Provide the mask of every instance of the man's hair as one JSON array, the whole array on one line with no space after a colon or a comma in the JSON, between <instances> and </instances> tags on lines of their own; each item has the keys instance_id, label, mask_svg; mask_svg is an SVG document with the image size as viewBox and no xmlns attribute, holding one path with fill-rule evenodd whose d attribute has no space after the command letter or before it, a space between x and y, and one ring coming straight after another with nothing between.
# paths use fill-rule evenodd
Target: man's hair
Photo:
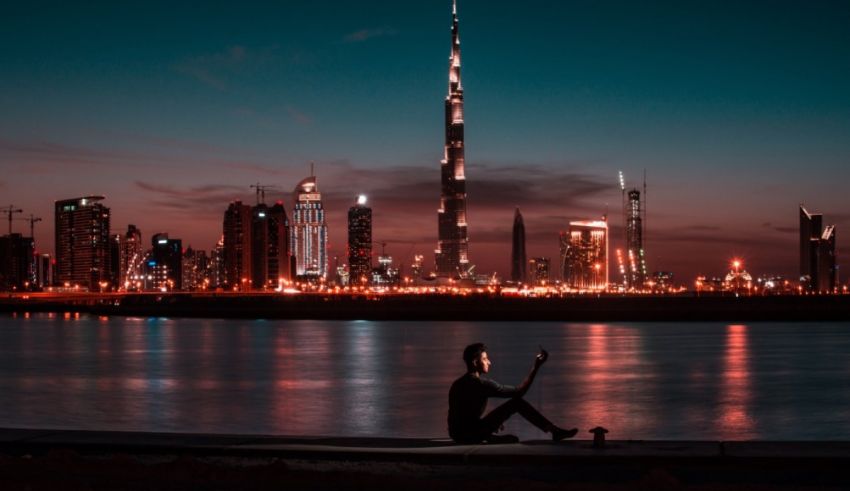
<instances>
[{"instance_id":1,"label":"man's hair","mask_svg":"<svg viewBox=\"0 0 850 491\"><path fill-rule=\"evenodd\" d=\"M472 368L474 362L483 352L487 351L487 346L483 343L475 343L467 346L464 350L463 355L463 359L466 364L468 368Z\"/></svg>"}]
</instances>

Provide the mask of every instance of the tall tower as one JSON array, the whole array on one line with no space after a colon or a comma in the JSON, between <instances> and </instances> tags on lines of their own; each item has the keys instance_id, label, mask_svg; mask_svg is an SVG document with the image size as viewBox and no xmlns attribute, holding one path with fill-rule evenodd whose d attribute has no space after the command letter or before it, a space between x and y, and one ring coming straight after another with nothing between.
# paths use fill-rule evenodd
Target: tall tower
<instances>
[{"instance_id":1,"label":"tall tower","mask_svg":"<svg viewBox=\"0 0 850 491\"><path fill-rule=\"evenodd\" d=\"M836 288L838 280L835 247L835 225L829 225L824 228L822 214L810 213L801 203L800 208L800 280L803 287L809 291L824 293L831 292Z\"/></svg>"},{"instance_id":2,"label":"tall tower","mask_svg":"<svg viewBox=\"0 0 850 491\"><path fill-rule=\"evenodd\" d=\"M225 273L223 280L226 287L236 290L246 290L250 288L248 281L250 277L252 256L251 239L252 220L251 213L251 207L238 200L230 204L224 215L223 226L223 264Z\"/></svg>"},{"instance_id":3,"label":"tall tower","mask_svg":"<svg viewBox=\"0 0 850 491\"><path fill-rule=\"evenodd\" d=\"M641 192L637 189L633 189L627 192L628 197L626 213L626 238L628 259L627 287L634 289L643 289L647 276L643 234L643 222Z\"/></svg>"},{"instance_id":4,"label":"tall tower","mask_svg":"<svg viewBox=\"0 0 850 491\"><path fill-rule=\"evenodd\" d=\"M523 218L517 206L515 213L512 237L511 277L512 281L518 283L527 283L526 264L525 231Z\"/></svg>"},{"instance_id":5,"label":"tall tower","mask_svg":"<svg viewBox=\"0 0 850 491\"><path fill-rule=\"evenodd\" d=\"M297 185L293 193L294 209L292 215L292 223L290 231L291 252L296 260L296 275L315 279L326 278L328 266L327 259L327 229L321 195L318 189L316 177L313 175L311 167L311 176L304 179Z\"/></svg>"},{"instance_id":6,"label":"tall tower","mask_svg":"<svg viewBox=\"0 0 850 491\"><path fill-rule=\"evenodd\" d=\"M109 245L110 221L110 210L99 202L106 198L100 196L86 197L55 201L55 243L56 263L55 280L61 284L77 285L95 291L99 290L101 282L108 281L110 277Z\"/></svg>"},{"instance_id":7,"label":"tall tower","mask_svg":"<svg viewBox=\"0 0 850 491\"><path fill-rule=\"evenodd\" d=\"M445 138L444 157L441 162L441 199L438 211L438 247L435 252L436 272L438 276L465 277L469 269L466 205L464 145L463 90L461 80L461 57L456 0L453 0L452 44L449 62L449 85L448 94L445 100Z\"/></svg>"},{"instance_id":8,"label":"tall tower","mask_svg":"<svg viewBox=\"0 0 850 491\"><path fill-rule=\"evenodd\" d=\"M580 221L570 221L568 233L561 233L561 263L565 283L571 288L579 290L605 290L608 285L608 221L604 220Z\"/></svg>"},{"instance_id":9,"label":"tall tower","mask_svg":"<svg viewBox=\"0 0 850 491\"><path fill-rule=\"evenodd\" d=\"M348 214L348 256L350 275L350 284L355 285L361 285L369 282L372 272L372 210L366 204L366 196L360 194L356 204L349 209Z\"/></svg>"}]
</instances>

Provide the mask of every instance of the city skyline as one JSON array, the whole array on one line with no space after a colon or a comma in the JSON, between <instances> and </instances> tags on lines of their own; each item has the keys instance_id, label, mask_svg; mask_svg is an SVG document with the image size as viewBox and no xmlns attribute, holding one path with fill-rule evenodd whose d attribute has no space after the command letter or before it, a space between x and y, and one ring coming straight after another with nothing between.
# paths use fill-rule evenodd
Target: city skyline
<instances>
[{"instance_id":1,"label":"city skyline","mask_svg":"<svg viewBox=\"0 0 850 491\"><path fill-rule=\"evenodd\" d=\"M825 214L842 231L850 224L850 207L844 193L850 166L850 100L844 89L850 80L850 38L845 29L850 7L825 3L807 7L783 2L768 12L748 4L724 7L653 5L639 11L622 3L613 12L583 4L550 5L533 1L523 9L534 16L533 29L511 16L513 3L461 1L467 120L470 258L478 273L497 272L509 278L512 216L516 205L524 210L529 257L558 257L558 234L573 220L597 219L608 210L611 248L623 247L616 171L624 170L631 187L646 168L648 173L646 249L648 270L672 270L685 285L699 274L723 274L731 257L742 257L751 272L794 276L798 266L796 210L800 202ZM374 213L374 234L400 262L411 263L413 253L431 257L438 233L433 218L434 198L439 190L440 102L445 96L445 60L450 1L399 7L382 2L353 9L345 22L328 18L317 36L297 40L312 27L308 6L290 6L270 18L305 22L286 37L267 27L252 35L238 23L262 20L259 6L240 10L228 35L202 35L209 27L164 30L176 36L201 35L193 45L178 49L166 44L162 33L147 48L137 44L144 36L135 24L104 25L99 33L115 40L113 51L98 48L95 38L60 22L61 9L46 15L44 41L18 30L34 15L17 6L2 54L11 75L0 82L0 191L7 202L45 219L35 227L38 251L51 252L52 202L77 196L105 195L115 233L134 223L146 234L167 233L196 249L211 250L219 239L221 214L235 198L251 203L250 183L261 181L289 190L304 176L309 160L316 160L328 222L329 256L345 257L346 213L353 195L368 194ZM624 21L630 14L654 21L644 30ZM221 11L204 13L212 23L231 25ZM124 18L113 10L94 13L93 18ZM268 195L293 210L284 191ZM15 232L27 233L27 223L16 220ZM303 91L305 79L317 82ZM352 7L333 3L342 12Z\"/></svg>"}]
</instances>

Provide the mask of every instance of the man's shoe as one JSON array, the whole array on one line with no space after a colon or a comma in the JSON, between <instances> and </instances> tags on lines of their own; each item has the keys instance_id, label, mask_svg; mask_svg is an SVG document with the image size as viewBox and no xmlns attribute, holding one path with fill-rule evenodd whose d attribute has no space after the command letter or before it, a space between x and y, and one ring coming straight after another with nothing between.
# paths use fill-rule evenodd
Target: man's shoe
<instances>
[{"instance_id":1,"label":"man's shoe","mask_svg":"<svg viewBox=\"0 0 850 491\"><path fill-rule=\"evenodd\" d=\"M514 435L507 434L503 435L490 435L484 440L491 444L504 444L519 443L519 438Z\"/></svg>"},{"instance_id":2,"label":"man's shoe","mask_svg":"<svg viewBox=\"0 0 850 491\"><path fill-rule=\"evenodd\" d=\"M577 433L579 429L575 428L568 430L556 427L551 433L552 440L555 442L574 437Z\"/></svg>"}]
</instances>

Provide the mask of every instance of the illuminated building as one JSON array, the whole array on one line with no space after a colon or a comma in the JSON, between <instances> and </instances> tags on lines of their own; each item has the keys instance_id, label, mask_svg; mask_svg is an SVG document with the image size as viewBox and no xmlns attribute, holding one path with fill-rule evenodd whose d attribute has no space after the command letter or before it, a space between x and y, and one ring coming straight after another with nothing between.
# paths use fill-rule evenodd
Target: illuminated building
<instances>
[{"instance_id":1,"label":"illuminated building","mask_svg":"<svg viewBox=\"0 0 850 491\"><path fill-rule=\"evenodd\" d=\"M148 260L148 267L153 277L153 287L162 290L173 291L182 289L182 241L179 239L170 239L167 233L160 233L152 236L152 249L151 254Z\"/></svg>"},{"instance_id":2,"label":"illuminated building","mask_svg":"<svg viewBox=\"0 0 850 491\"><path fill-rule=\"evenodd\" d=\"M372 271L372 284L379 286L389 286L398 285L400 277L398 269L392 267L393 258L382 251L378 258L378 267Z\"/></svg>"},{"instance_id":3,"label":"illuminated building","mask_svg":"<svg viewBox=\"0 0 850 491\"><path fill-rule=\"evenodd\" d=\"M348 210L348 246L349 280L353 285L361 285L368 282L372 271L372 209L366 206L366 196L360 195L356 204Z\"/></svg>"},{"instance_id":4,"label":"illuminated building","mask_svg":"<svg viewBox=\"0 0 850 491\"><path fill-rule=\"evenodd\" d=\"M277 289L283 281L291 280L288 223L285 209L282 202L278 202L270 207L263 203L259 204L252 209L251 260L251 280L253 289Z\"/></svg>"},{"instance_id":5,"label":"illuminated building","mask_svg":"<svg viewBox=\"0 0 850 491\"><path fill-rule=\"evenodd\" d=\"M456 2L453 7L452 39L451 54L449 60L449 83L448 94L445 100L445 136L444 157L441 162L441 198L438 213L438 247L435 252L436 272L437 276L450 277L466 277L469 271L467 223L467 212L465 179L463 92L461 80L461 55L459 35L459 27Z\"/></svg>"},{"instance_id":6,"label":"illuminated building","mask_svg":"<svg viewBox=\"0 0 850 491\"><path fill-rule=\"evenodd\" d=\"M515 212L512 235L511 275L511 280L515 283L527 283L526 268L526 263L525 230L523 218L517 206Z\"/></svg>"},{"instance_id":7,"label":"illuminated building","mask_svg":"<svg viewBox=\"0 0 850 491\"><path fill-rule=\"evenodd\" d=\"M311 171L311 176L304 179L297 185L293 193L294 209L292 215L292 224L290 228L290 247L295 260L297 276L310 280L326 279L328 269L327 248L327 229L321 195L318 189L316 178Z\"/></svg>"},{"instance_id":8,"label":"illuminated building","mask_svg":"<svg viewBox=\"0 0 850 491\"><path fill-rule=\"evenodd\" d=\"M644 172L643 195L643 201L641 197L641 193L636 187L626 192L626 183L623 172L619 172L619 182L622 195L622 207L624 223L625 243L625 253L617 248L617 265L623 280L623 286L625 290L642 290L648 281L648 276L646 264L646 256L644 248L644 232L646 212L645 202L646 188L646 176Z\"/></svg>"},{"instance_id":9,"label":"illuminated building","mask_svg":"<svg viewBox=\"0 0 850 491\"><path fill-rule=\"evenodd\" d=\"M643 224L641 194L639 190L633 189L627 193L628 198L626 212L626 243L627 247L626 289L641 289L646 281L647 275L643 236Z\"/></svg>"},{"instance_id":10,"label":"illuminated building","mask_svg":"<svg viewBox=\"0 0 850 491\"><path fill-rule=\"evenodd\" d=\"M135 225L129 224L121 243L119 271L118 279L120 287L126 290L138 289L141 286L136 284L140 275L142 275L144 255L142 247L142 237L141 232Z\"/></svg>"},{"instance_id":11,"label":"illuminated building","mask_svg":"<svg viewBox=\"0 0 850 491\"><path fill-rule=\"evenodd\" d=\"M105 198L101 196L88 196L55 202L55 243L56 265L54 277L59 284L89 289L93 291L101 288L99 284L110 280L110 210L100 202Z\"/></svg>"},{"instance_id":12,"label":"illuminated building","mask_svg":"<svg viewBox=\"0 0 850 491\"><path fill-rule=\"evenodd\" d=\"M529 275L534 285L541 286L547 285L550 279L550 262L549 258L541 257L533 258L528 261L528 265Z\"/></svg>"},{"instance_id":13,"label":"illuminated building","mask_svg":"<svg viewBox=\"0 0 850 491\"><path fill-rule=\"evenodd\" d=\"M224 243L224 237L222 236L217 243L210 256L209 274L210 282L210 287L215 288L222 288L226 286L225 252Z\"/></svg>"},{"instance_id":14,"label":"illuminated building","mask_svg":"<svg viewBox=\"0 0 850 491\"><path fill-rule=\"evenodd\" d=\"M224 287L230 289L251 289L247 283L250 278L251 256L251 230L252 220L250 207L238 200L230 204L224 215L223 231L224 263Z\"/></svg>"},{"instance_id":15,"label":"illuminated building","mask_svg":"<svg viewBox=\"0 0 850 491\"><path fill-rule=\"evenodd\" d=\"M836 259L835 226L831 225L824 227L821 214L812 214L807 211L804 206L800 205L800 279L802 287L809 291L825 293L834 291L838 283L838 275Z\"/></svg>"},{"instance_id":16,"label":"illuminated building","mask_svg":"<svg viewBox=\"0 0 850 491\"><path fill-rule=\"evenodd\" d=\"M607 288L608 282L608 224L604 219L594 221L571 221L567 233L561 232L561 263L564 282L571 288L581 290L603 290Z\"/></svg>"},{"instance_id":17,"label":"illuminated building","mask_svg":"<svg viewBox=\"0 0 850 491\"><path fill-rule=\"evenodd\" d=\"M182 289L185 291L205 290L209 284L209 267L210 261L205 251L201 250L195 250L190 246L183 252L181 260L182 278Z\"/></svg>"},{"instance_id":18,"label":"illuminated building","mask_svg":"<svg viewBox=\"0 0 850 491\"><path fill-rule=\"evenodd\" d=\"M18 233L11 234L0 237L0 290L20 290L36 286L31 284L32 278L31 270L34 256L34 243L32 237L24 237Z\"/></svg>"},{"instance_id":19,"label":"illuminated building","mask_svg":"<svg viewBox=\"0 0 850 491\"><path fill-rule=\"evenodd\" d=\"M51 286L53 283L52 275L53 267L53 259L49 254L43 253L36 256L36 285L40 288L45 288Z\"/></svg>"},{"instance_id":20,"label":"illuminated building","mask_svg":"<svg viewBox=\"0 0 850 491\"><path fill-rule=\"evenodd\" d=\"M120 280L121 264L121 255L123 247L124 236L121 234L111 234L110 237L109 260L110 266L110 276L109 281L113 288L118 289L121 284Z\"/></svg>"}]
</instances>

